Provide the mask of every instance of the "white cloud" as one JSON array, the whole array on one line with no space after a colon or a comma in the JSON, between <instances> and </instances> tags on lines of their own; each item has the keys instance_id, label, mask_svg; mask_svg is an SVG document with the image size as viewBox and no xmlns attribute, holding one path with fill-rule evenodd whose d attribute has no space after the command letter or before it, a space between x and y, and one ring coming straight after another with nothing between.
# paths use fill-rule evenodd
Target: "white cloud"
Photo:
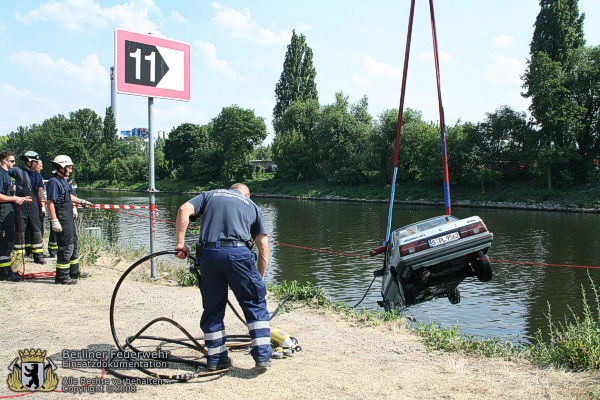
<instances>
[{"instance_id":1,"label":"white cloud","mask_svg":"<svg viewBox=\"0 0 600 400\"><path fill-rule=\"evenodd\" d=\"M58 59L54 59L51 55L44 53L26 51L14 52L10 57L10 61L25 68L30 71L32 78L48 83L56 83L64 88L65 84L69 87L84 88L91 93L98 94L105 90L109 84L109 72L105 69L100 62L97 54L86 55L79 64L74 64L62 58Z\"/></svg>"},{"instance_id":2,"label":"white cloud","mask_svg":"<svg viewBox=\"0 0 600 400\"><path fill-rule=\"evenodd\" d=\"M123 29L146 33L151 32L156 35L160 36L157 26L150 18L151 14L161 20L160 8L151 0L133 0L124 4L118 4L104 9L97 0L65 0L46 3L35 9L23 15L17 12L15 16L18 21L28 25L39 22L55 22L64 29L72 33L80 33L88 28L97 29L106 29L115 25Z\"/></svg>"},{"instance_id":3,"label":"white cloud","mask_svg":"<svg viewBox=\"0 0 600 400\"><path fill-rule=\"evenodd\" d=\"M253 20L249 9L245 8L240 11L230 7L224 6L218 3L212 3L213 7L216 11L212 21L215 25L224 30L229 31L232 37L246 40L259 45L266 46L284 44L288 42L291 36L291 32L283 29L276 31L258 26L257 22ZM309 26L305 24L302 24L303 29Z\"/></svg>"},{"instance_id":4,"label":"white cloud","mask_svg":"<svg viewBox=\"0 0 600 400\"><path fill-rule=\"evenodd\" d=\"M515 38L509 35L505 34L500 34L493 37L492 36L491 42L492 46L496 48L508 48L512 47L515 41Z\"/></svg>"},{"instance_id":5,"label":"white cloud","mask_svg":"<svg viewBox=\"0 0 600 400\"><path fill-rule=\"evenodd\" d=\"M376 76L380 77L384 76L397 78L402 76L402 68L386 63L380 62L371 56L367 54L362 54L362 60L364 65L369 73Z\"/></svg>"},{"instance_id":6,"label":"white cloud","mask_svg":"<svg viewBox=\"0 0 600 400\"><path fill-rule=\"evenodd\" d=\"M453 64L457 63L457 62L451 54L443 51L439 51L438 54L440 63L443 64ZM432 52L424 52L419 54L419 58L423 60L431 61L434 60L434 53Z\"/></svg>"},{"instance_id":7,"label":"white cloud","mask_svg":"<svg viewBox=\"0 0 600 400\"><path fill-rule=\"evenodd\" d=\"M370 79L364 76L357 74L353 74L352 77L352 81L355 86L364 90L372 89L374 85Z\"/></svg>"},{"instance_id":8,"label":"white cloud","mask_svg":"<svg viewBox=\"0 0 600 400\"><path fill-rule=\"evenodd\" d=\"M485 66L484 75L485 80L491 83L502 85L507 84L520 84L521 82L520 76L525 72L525 64L517 58L506 57L506 56L499 54L493 54L488 57L493 61Z\"/></svg>"},{"instance_id":9,"label":"white cloud","mask_svg":"<svg viewBox=\"0 0 600 400\"><path fill-rule=\"evenodd\" d=\"M35 95L28 89L20 89L10 84L2 83L0 86L0 107L6 115L11 115L10 122L5 118L0 119L0 134L6 134L14 130L20 125L29 125L34 121L40 121L45 118L48 111L56 109L56 104L50 99L45 99Z\"/></svg>"},{"instance_id":10,"label":"white cloud","mask_svg":"<svg viewBox=\"0 0 600 400\"><path fill-rule=\"evenodd\" d=\"M220 75L230 80L234 80L246 82L246 78L238 74L234 69L230 67L227 61L218 58L216 47L211 43L196 39L195 44L198 49L199 54L207 61L211 69Z\"/></svg>"},{"instance_id":11,"label":"white cloud","mask_svg":"<svg viewBox=\"0 0 600 400\"><path fill-rule=\"evenodd\" d=\"M178 12L173 10L173 11L170 12L170 14L169 18L176 23L181 24L188 24L189 22L189 20L184 16Z\"/></svg>"}]
</instances>

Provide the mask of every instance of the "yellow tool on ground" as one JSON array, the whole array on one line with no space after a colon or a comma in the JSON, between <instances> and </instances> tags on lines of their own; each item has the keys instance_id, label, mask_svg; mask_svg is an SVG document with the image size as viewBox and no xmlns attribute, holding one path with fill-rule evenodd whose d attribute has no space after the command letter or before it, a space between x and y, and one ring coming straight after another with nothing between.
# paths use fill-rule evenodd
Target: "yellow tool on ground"
<instances>
[{"instance_id":1,"label":"yellow tool on ground","mask_svg":"<svg viewBox=\"0 0 600 400\"><path fill-rule=\"evenodd\" d=\"M283 355L287 356L291 356L294 352L298 352L303 349L298 345L298 340L280 329L271 327L270 333L271 343L275 348L279 347L283 349Z\"/></svg>"}]
</instances>

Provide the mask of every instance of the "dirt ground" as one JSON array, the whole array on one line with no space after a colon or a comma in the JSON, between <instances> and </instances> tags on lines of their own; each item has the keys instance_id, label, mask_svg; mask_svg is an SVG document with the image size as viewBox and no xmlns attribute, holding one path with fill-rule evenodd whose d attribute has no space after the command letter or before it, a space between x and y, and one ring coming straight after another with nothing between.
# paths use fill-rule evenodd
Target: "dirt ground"
<instances>
[{"instance_id":1,"label":"dirt ground","mask_svg":"<svg viewBox=\"0 0 600 400\"><path fill-rule=\"evenodd\" d=\"M53 278L38 277L18 283L0 282L0 296L2 332L0 398L9 398L31 393L13 391L8 386L9 366L23 349L41 349L47 352L45 366L50 358L57 367L55 374L58 378L57 391L31 394L40 398L183 399L201 398L222 399L474 399L584 399L592 389L597 394L600 374L580 373L538 369L524 362L508 362L503 360L474 358L465 355L427 352L417 337L406 331L400 322L373 327L356 326L331 312L301 307L277 315L271 322L272 327L280 328L297 338L302 349L291 357L273 360L273 367L262 373L253 370L254 362L246 349L232 351L233 367L228 373L197 378L186 383L129 386L133 393L108 393L110 384L100 382L96 387L105 392L72 394L59 390L77 390L81 378L112 378L99 368L65 368L66 350L104 353L116 348L111 334L109 315L112 294L118 280L131 263L119 262L114 258L104 257L87 270L93 275L73 286L54 285ZM198 288L182 288L168 282L169 276L163 276L160 282L149 283L135 278L133 272L124 282L115 300L115 325L118 337L122 343L154 318L170 317L194 336L201 336L198 324L201 307ZM151 327L145 334L169 338L184 338L184 334L169 324L162 322ZM246 328L229 309L226 314L226 330L228 335L246 335ZM200 355L177 345L166 343L159 349L194 358ZM45 266L38 266L28 261L24 272L53 271L54 261ZM139 341L141 350L157 350L160 341ZM193 372L193 368L177 365L168 374ZM121 372L145 376L134 370ZM276 305L273 301L269 305L272 311ZM136 271L149 267L143 264ZM18 359L16 369L23 363Z\"/></svg>"}]
</instances>

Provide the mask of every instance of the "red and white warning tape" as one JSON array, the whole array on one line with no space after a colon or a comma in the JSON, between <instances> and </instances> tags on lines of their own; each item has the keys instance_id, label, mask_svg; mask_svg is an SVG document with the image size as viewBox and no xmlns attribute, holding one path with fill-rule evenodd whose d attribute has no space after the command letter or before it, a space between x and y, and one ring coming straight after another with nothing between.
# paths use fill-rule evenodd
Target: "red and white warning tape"
<instances>
[{"instance_id":1,"label":"red and white warning tape","mask_svg":"<svg viewBox=\"0 0 600 400\"><path fill-rule=\"evenodd\" d=\"M146 206L122 205L114 204L113 204L95 204L87 208L98 209L147 209L150 207ZM80 205L78 203L77 207L80 208L86 208Z\"/></svg>"}]
</instances>

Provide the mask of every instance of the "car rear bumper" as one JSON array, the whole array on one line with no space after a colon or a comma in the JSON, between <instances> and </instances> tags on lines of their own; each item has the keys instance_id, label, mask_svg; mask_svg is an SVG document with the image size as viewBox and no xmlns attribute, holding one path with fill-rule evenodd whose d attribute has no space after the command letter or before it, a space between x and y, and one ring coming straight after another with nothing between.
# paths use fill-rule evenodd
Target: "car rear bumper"
<instances>
[{"instance_id":1,"label":"car rear bumper","mask_svg":"<svg viewBox=\"0 0 600 400\"><path fill-rule=\"evenodd\" d=\"M485 250L491 246L493 238L493 234L489 232L460 240L459 241L447 243L441 246L433 248L417 253L403 257L398 263L396 270L400 275L407 267L414 271L424 267L442 263L457 258L462 257L475 252Z\"/></svg>"}]
</instances>

